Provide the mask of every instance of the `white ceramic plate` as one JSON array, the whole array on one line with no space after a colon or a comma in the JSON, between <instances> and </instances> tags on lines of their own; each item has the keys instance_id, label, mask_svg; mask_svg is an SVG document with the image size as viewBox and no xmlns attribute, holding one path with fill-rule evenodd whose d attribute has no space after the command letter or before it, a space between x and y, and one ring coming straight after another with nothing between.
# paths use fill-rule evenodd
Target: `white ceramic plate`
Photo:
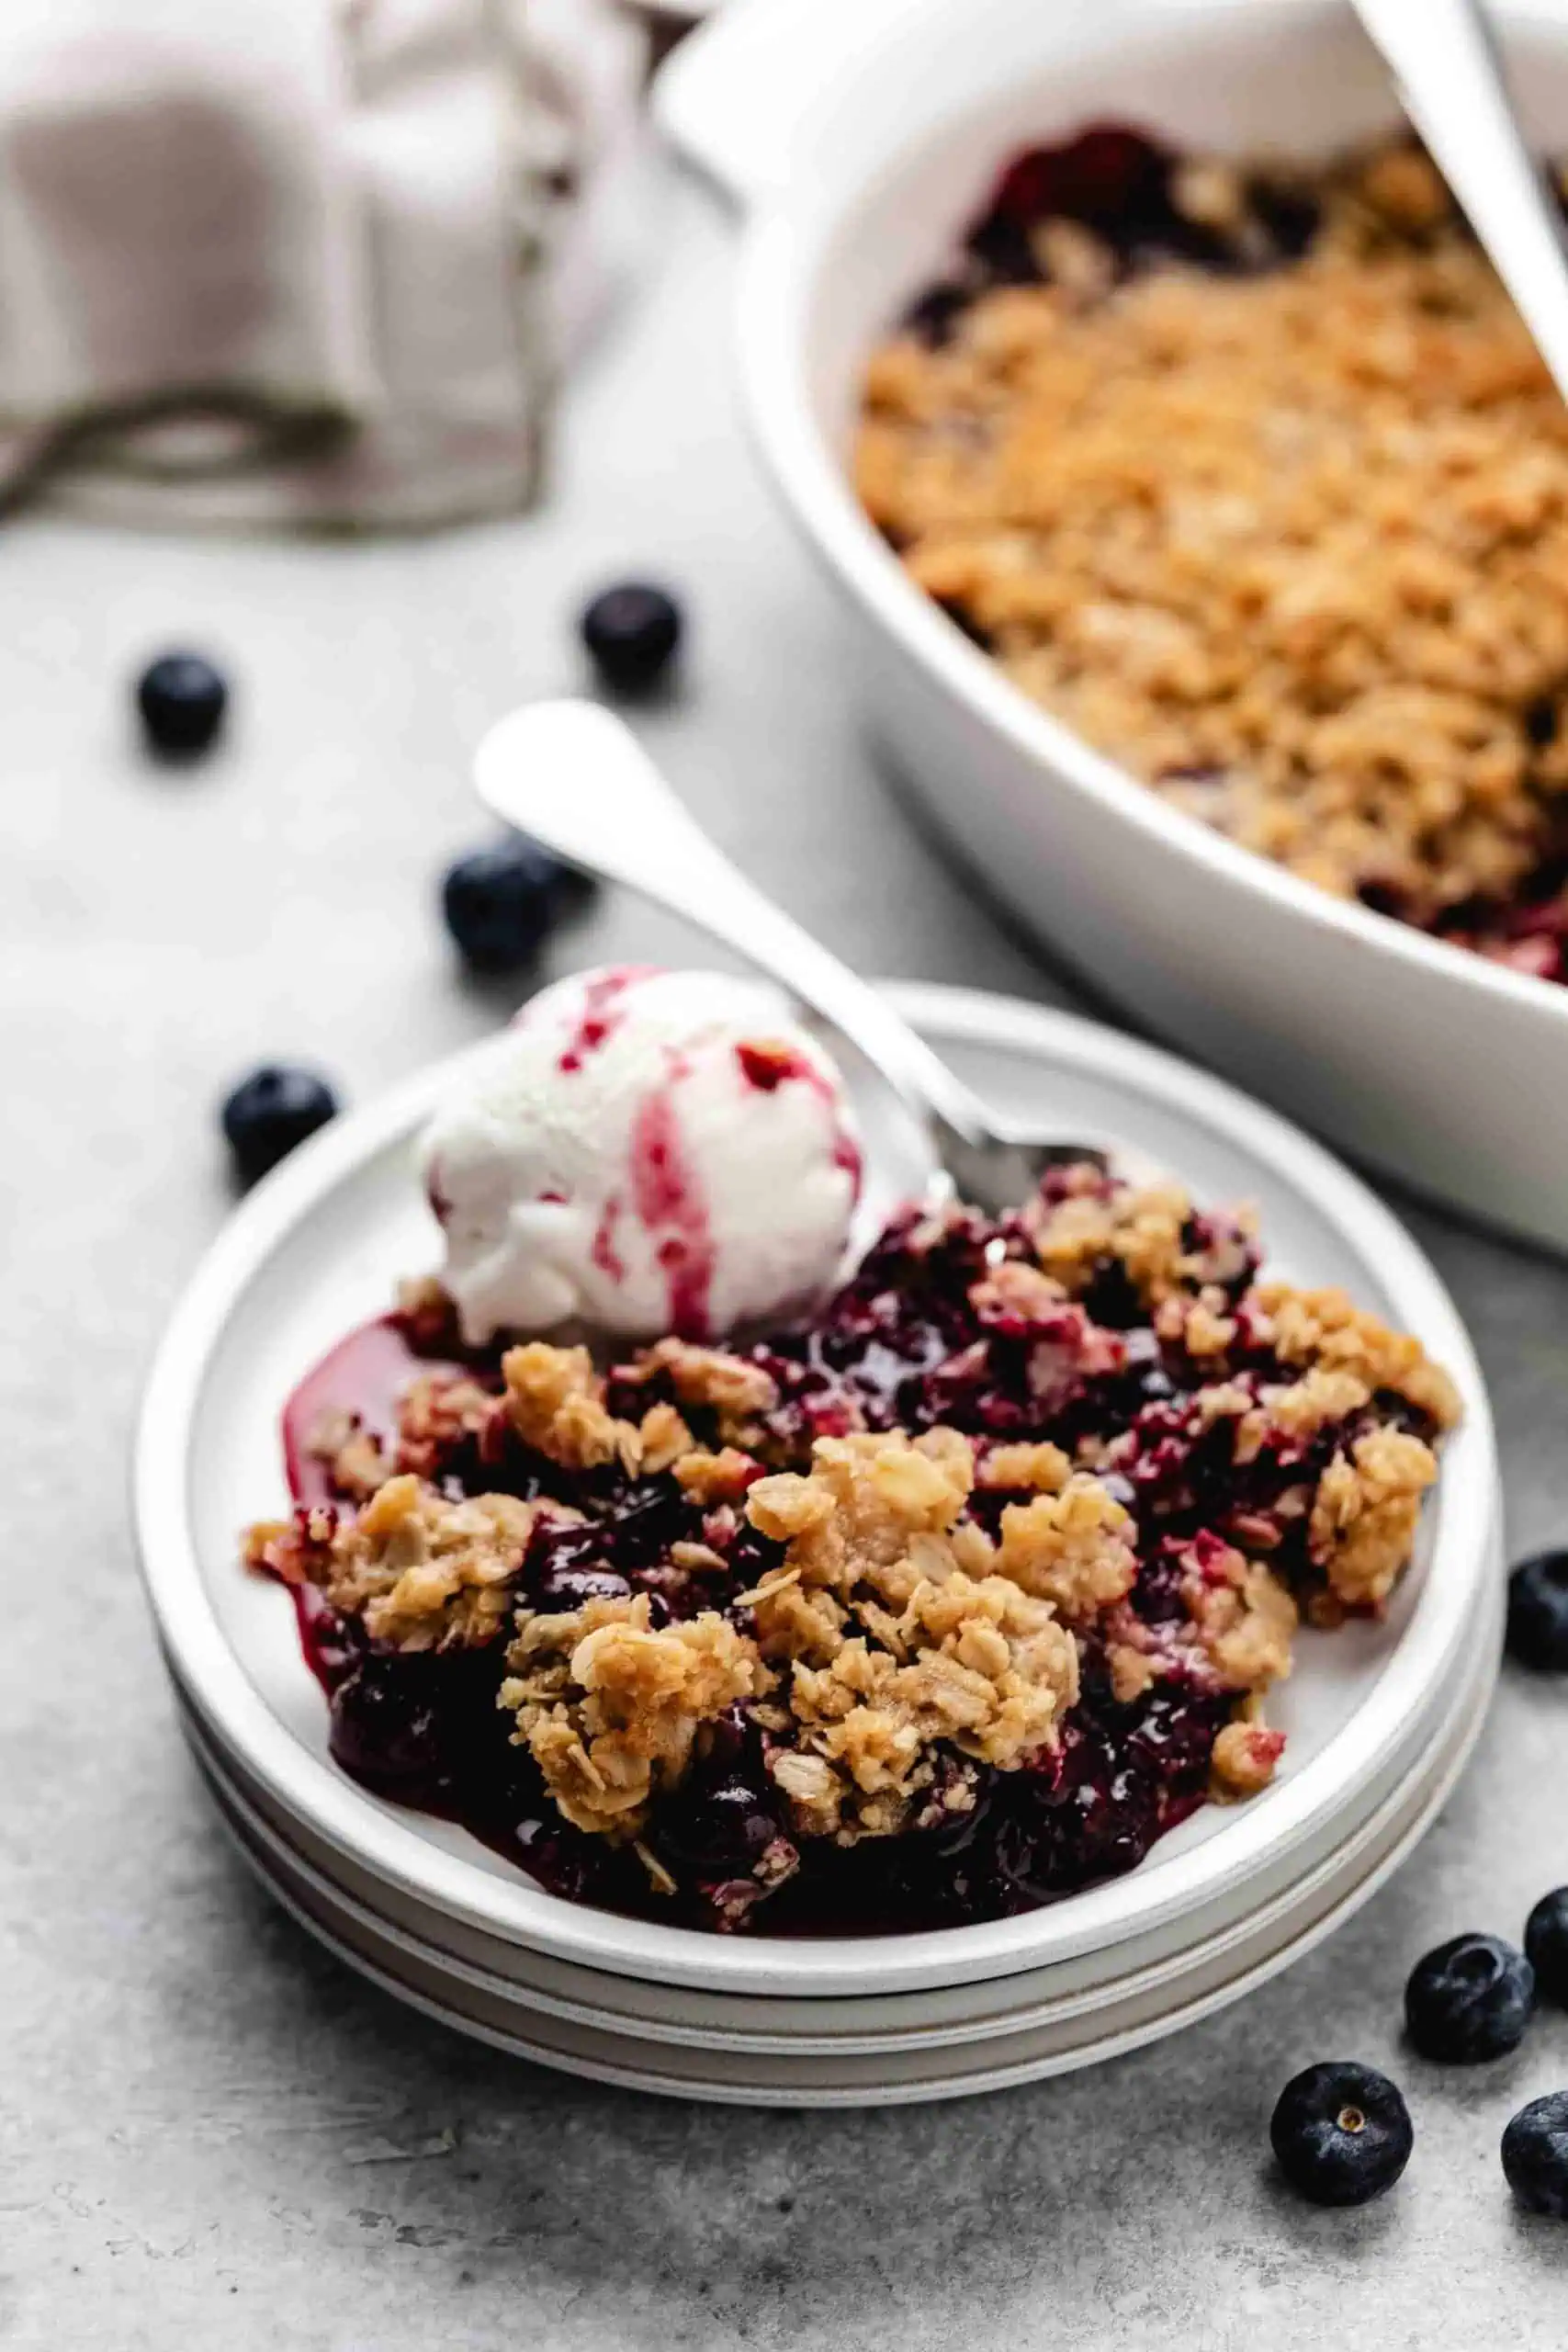
<instances>
[{"instance_id":1,"label":"white ceramic plate","mask_svg":"<svg viewBox=\"0 0 1568 2352\"><path fill-rule=\"evenodd\" d=\"M1038 1969L1165 1926L1321 1856L1356 1813L1365 1814L1429 1739L1460 1654L1483 1618L1497 1482L1487 1399L1464 1330L1437 1276L1402 1227L1356 1180L1301 1134L1219 1082L1136 1042L1056 1012L957 990L903 989L897 1000L974 1083L1068 1133L1122 1142L1180 1173L1201 1198L1256 1201L1278 1272L1311 1283L1339 1283L1395 1325L1414 1330L1457 1379L1467 1408L1421 1533L1416 1562L1385 1623L1302 1640L1300 1665L1276 1712L1292 1742L1279 1782L1252 1805L1201 1811L1128 1877L1024 1917L911 1937L829 1939L715 1939L561 1902L453 1826L373 1798L331 1764L321 1694L300 1658L288 1597L236 1566L238 1529L284 1504L276 1415L293 1382L347 1327L383 1307L397 1276L432 1262L435 1244L410 1171L410 1140L457 1065L435 1069L317 1137L251 1196L210 1252L171 1323L148 1387L135 1459L135 1510L146 1583L171 1666L206 1722L285 1814L414 1902L579 1966L716 1992L818 1998L950 1985ZM886 1132L877 1107L866 1104L874 1143Z\"/></svg>"},{"instance_id":2,"label":"white ceramic plate","mask_svg":"<svg viewBox=\"0 0 1568 2352\"><path fill-rule=\"evenodd\" d=\"M682 45L657 81L654 107L672 140L734 195L746 213L737 340L745 406L763 465L836 591L853 650L849 666L875 729L936 823L1026 925L1157 1030L1371 1160L1484 1218L1568 1249L1568 989L1540 982L1324 893L1168 805L1031 701L915 587L857 504L847 462L865 358L912 295L946 273L956 241L1011 153L1108 118L1145 123L1179 141L1234 153L1277 147L1314 155L1381 132L1399 119L1386 74L1342 0L851 0L802 17L799 0L748 0ZM1499 0L1526 128L1543 152L1568 153L1568 12L1559 0Z\"/></svg>"},{"instance_id":3,"label":"white ceramic plate","mask_svg":"<svg viewBox=\"0 0 1568 2352\"><path fill-rule=\"evenodd\" d=\"M1456 1713L1422 1767L1328 1868L1301 1888L1294 1902L1259 1916L1245 1935L1213 1939L1187 1954L1180 1968L1116 1978L1097 2003L1017 2016L958 2049L931 2035L894 2037L883 2047L823 2040L799 2049L739 2037L727 2046L676 2032L627 2033L620 2018L559 2001L543 2003L389 1924L305 1863L262 1822L197 1738L193 1743L222 1818L241 1852L284 1905L348 1965L441 2021L505 2050L565 2071L654 2093L729 2102L823 2106L900 2103L987 2091L1089 2064L1162 2037L1237 1998L1311 1949L1377 1890L1428 1826L1464 1764L1485 1716L1502 1598L1495 1587Z\"/></svg>"}]
</instances>

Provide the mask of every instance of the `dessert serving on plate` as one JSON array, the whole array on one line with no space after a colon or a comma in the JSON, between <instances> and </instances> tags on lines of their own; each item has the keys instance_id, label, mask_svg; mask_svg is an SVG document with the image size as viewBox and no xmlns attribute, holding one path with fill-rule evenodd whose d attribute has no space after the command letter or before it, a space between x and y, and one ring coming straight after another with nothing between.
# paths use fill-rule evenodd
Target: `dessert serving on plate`
<instances>
[{"instance_id":1,"label":"dessert serving on plate","mask_svg":"<svg viewBox=\"0 0 1568 2352\"><path fill-rule=\"evenodd\" d=\"M284 1417L294 1515L251 1530L246 1557L293 1588L307 1654L330 1694L336 1760L377 1791L458 1819L559 1895L692 1926L826 1934L944 1926L1020 1911L1127 1868L1207 1796L1247 1796L1271 1778L1283 1743L1261 1712L1302 1617L1325 1629L1381 1606L1405 1565L1455 1392L1423 1351L1336 1294L1266 1281L1247 1216L1197 1208L1175 1183L1132 1184L1090 1160L1052 1170L1037 1196L995 1220L957 1204L907 1207L858 1260L846 1260L860 1157L837 1070L765 992L716 978L610 971L547 990L428 1132L425 1179L447 1246L442 1276L412 1278L391 1316L347 1337L299 1386Z\"/></svg>"},{"instance_id":2,"label":"dessert serving on plate","mask_svg":"<svg viewBox=\"0 0 1568 2352\"><path fill-rule=\"evenodd\" d=\"M1412 144L1382 142L1323 165L1223 161L1108 124L1021 155L1006 169L948 277L929 289L870 360L855 465L861 499L911 574L1031 696L1172 803L1313 882L1544 979L1568 978L1568 415L1523 324L1429 160Z\"/></svg>"}]
</instances>

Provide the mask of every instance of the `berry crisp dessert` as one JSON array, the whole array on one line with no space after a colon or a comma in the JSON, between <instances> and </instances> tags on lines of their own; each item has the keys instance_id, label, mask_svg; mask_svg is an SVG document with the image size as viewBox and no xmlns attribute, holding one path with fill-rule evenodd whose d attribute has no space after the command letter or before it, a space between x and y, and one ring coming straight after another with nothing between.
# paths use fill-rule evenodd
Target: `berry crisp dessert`
<instances>
[{"instance_id":1,"label":"berry crisp dessert","mask_svg":"<svg viewBox=\"0 0 1568 2352\"><path fill-rule=\"evenodd\" d=\"M558 1896L701 1928L817 1935L927 1929L1021 1912L1133 1867L1197 1806L1264 1790L1284 1747L1263 1711L1303 1619L1323 1632L1382 1607L1405 1566L1457 1396L1440 1368L1342 1295L1266 1279L1249 1216L1196 1205L1177 1182L1132 1183L1092 1159L1051 1170L1036 1195L998 1218L950 1201L906 1206L858 1256L846 1249L860 1175L850 1108L829 1057L755 992L719 977L614 972L559 984L525 1009L492 1065L437 1115L425 1144L425 1179L446 1246L443 1273L409 1280L393 1312L348 1336L296 1389L283 1420L292 1514L249 1530L244 1558L291 1589L306 1655L327 1692L336 1761L376 1792L457 1820ZM794 1197L792 1238L773 1251L766 1312L746 1216L768 1206L781 1164Z\"/></svg>"},{"instance_id":2,"label":"berry crisp dessert","mask_svg":"<svg viewBox=\"0 0 1568 2352\"><path fill-rule=\"evenodd\" d=\"M1568 976L1568 413L1508 299L1428 157L1412 142L1385 142L1318 167L1182 153L1135 130L1107 123L1013 160L944 280L928 291L869 362L856 457L859 495L910 574L1025 692L1171 803L1319 886L1550 981Z\"/></svg>"}]
</instances>

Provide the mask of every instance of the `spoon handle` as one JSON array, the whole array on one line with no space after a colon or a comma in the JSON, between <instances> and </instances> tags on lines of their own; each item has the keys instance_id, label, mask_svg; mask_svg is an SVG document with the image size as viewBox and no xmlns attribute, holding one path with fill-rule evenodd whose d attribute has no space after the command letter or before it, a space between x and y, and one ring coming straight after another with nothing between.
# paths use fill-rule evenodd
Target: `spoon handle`
<instances>
[{"instance_id":1,"label":"spoon handle","mask_svg":"<svg viewBox=\"0 0 1568 2352\"><path fill-rule=\"evenodd\" d=\"M1355 0L1358 16L1394 75L1405 111L1434 157L1520 313L1559 390L1568 398L1568 251L1560 215L1526 142L1507 89L1494 30L1480 0Z\"/></svg>"},{"instance_id":2,"label":"spoon handle","mask_svg":"<svg viewBox=\"0 0 1568 2352\"><path fill-rule=\"evenodd\" d=\"M975 1148L989 1143L992 1125L977 1099L885 1000L741 874L703 831L626 727L600 705L562 700L525 706L495 723L478 749L474 768L475 787L491 811L578 867L628 887L694 923L771 975L850 1039L880 1071L909 1107Z\"/></svg>"}]
</instances>

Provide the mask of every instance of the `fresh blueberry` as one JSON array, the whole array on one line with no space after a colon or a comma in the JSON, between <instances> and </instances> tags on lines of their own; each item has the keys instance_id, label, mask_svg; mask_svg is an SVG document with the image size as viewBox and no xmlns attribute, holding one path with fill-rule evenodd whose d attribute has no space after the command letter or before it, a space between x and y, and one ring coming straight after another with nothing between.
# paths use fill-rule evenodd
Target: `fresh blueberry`
<instances>
[{"instance_id":1,"label":"fresh blueberry","mask_svg":"<svg viewBox=\"0 0 1568 2352\"><path fill-rule=\"evenodd\" d=\"M156 659L142 673L136 689L137 701L148 742L158 752L187 758L206 751L218 736L227 709L229 692L225 678L209 660L192 652L173 652Z\"/></svg>"},{"instance_id":2,"label":"fresh blueberry","mask_svg":"<svg viewBox=\"0 0 1568 2352\"><path fill-rule=\"evenodd\" d=\"M647 582L628 582L607 588L591 601L581 616L581 637L598 673L608 687L622 694L645 693L661 679L680 645L682 624L679 605L666 591Z\"/></svg>"},{"instance_id":3,"label":"fresh blueberry","mask_svg":"<svg viewBox=\"0 0 1568 2352\"><path fill-rule=\"evenodd\" d=\"M708 1790L694 1792L660 1825L660 1849L685 1870L698 1873L726 1875L748 1871L780 1836L779 1825L763 1792L737 1775Z\"/></svg>"},{"instance_id":4,"label":"fresh blueberry","mask_svg":"<svg viewBox=\"0 0 1568 2352\"><path fill-rule=\"evenodd\" d=\"M549 1611L575 1611L594 1600L628 1599L632 1589L626 1579L610 1569L548 1565L536 1580L535 1594L539 1609Z\"/></svg>"},{"instance_id":5,"label":"fresh blueberry","mask_svg":"<svg viewBox=\"0 0 1568 2352\"><path fill-rule=\"evenodd\" d=\"M494 974L513 972L535 960L550 933L568 889L565 867L535 842L521 836L467 854L446 870L442 888L443 910L448 931L467 963L477 972Z\"/></svg>"},{"instance_id":6,"label":"fresh blueberry","mask_svg":"<svg viewBox=\"0 0 1568 2352\"><path fill-rule=\"evenodd\" d=\"M1292 2187L1314 2204L1339 2207L1359 2205L1389 2189L1404 2173L1415 2142L1410 2116L1400 2090L1382 2074L1352 2061L1314 2064L1291 2081L1280 2095L1270 2120L1270 2140L1280 2168Z\"/></svg>"},{"instance_id":7,"label":"fresh blueberry","mask_svg":"<svg viewBox=\"0 0 1568 2352\"><path fill-rule=\"evenodd\" d=\"M232 1090L222 1105L221 1123L239 1175L247 1183L257 1180L335 1115L339 1104L331 1087L317 1074L293 1065L271 1064L260 1066Z\"/></svg>"},{"instance_id":8,"label":"fresh blueberry","mask_svg":"<svg viewBox=\"0 0 1568 2352\"><path fill-rule=\"evenodd\" d=\"M1524 726L1528 740L1536 749L1544 749L1551 744L1558 731L1559 713L1557 703L1551 696L1543 696L1529 705L1524 712Z\"/></svg>"},{"instance_id":9,"label":"fresh blueberry","mask_svg":"<svg viewBox=\"0 0 1568 2352\"><path fill-rule=\"evenodd\" d=\"M1525 1951L1534 1973L1538 1993L1556 2004L1568 2007L1568 1885L1548 1893L1532 1909L1526 1926Z\"/></svg>"},{"instance_id":10,"label":"fresh blueberry","mask_svg":"<svg viewBox=\"0 0 1568 2352\"><path fill-rule=\"evenodd\" d=\"M932 349L944 347L952 342L958 322L974 298L973 290L957 282L945 281L930 288L906 312L902 322L905 331Z\"/></svg>"},{"instance_id":11,"label":"fresh blueberry","mask_svg":"<svg viewBox=\"0 0 1568 2352\"><path fill-rule=\"evenodd\" d=\"M1506 1641L1509 1653L1518 1663L1538 1671L1568 1672L1568 1551L1549 1551L1529 1557L1513 1569L1508 1585Z\"/></svg>"},{"instance_id":12,"label":"fresh blueberry","mask_svg":"<svg viewBox=\"0 0 1568 2352\"><path fill-rule=\"evenodd\" d=\"M440 1777L442 1759L441 1720L433 1692L423 1688L421 1676L403 1672L405 1661L369 1657L337 1688L332 1698L329 1744L333 1757L344 1769L357 1777L381 1785L433 1788Z\"/></svg>"},{"instance_id":13,"label":"fresh blueberry","mask_svg":"<svg viewBox=\"0 0 1568 2352\"><path fill-rule=\"evenodd\" d=\"M1510 2120L1500 2146L1503 2167L1514 2197L1528 2211L1555 2219L1568 2220L1568 2092L1555 2092L1530 2101Z\"/></svg>"},{"instance_id":14,"label":"fresh blueberry","mask_svg":"<svg viewBox=\"0 0 1568 2352\"><path fill-rule=\"evenodd\" d=\"M570 1835L563 1835L559 1815L548 1822L532 1815L515 1823L513 1833L524 1867L544 1888L566 1900L579 1902L589 1900L592 1866L583 1848L592 1845L603 1847L609 1841L578 1837L574 1843Z\"/></svg>"},{"instance_id":15,"label":"fresh blueberry","mask_svg":"<svg viewBox=\"0 0 1568 2352\"><path fill-rule=\"evenodd\" d=\"M1412 2044L1424 2057L1442 2063L1471 2064L1495 2058L1516 2048L1530 2018L1535 1991L1534 1971L1525 1955L1502 1939L1487 1934L1469 1933L1453 1939L1427 1954L1414 1969L1405 1987L1406 2026Z\"/></svg>"}]
</instances>

